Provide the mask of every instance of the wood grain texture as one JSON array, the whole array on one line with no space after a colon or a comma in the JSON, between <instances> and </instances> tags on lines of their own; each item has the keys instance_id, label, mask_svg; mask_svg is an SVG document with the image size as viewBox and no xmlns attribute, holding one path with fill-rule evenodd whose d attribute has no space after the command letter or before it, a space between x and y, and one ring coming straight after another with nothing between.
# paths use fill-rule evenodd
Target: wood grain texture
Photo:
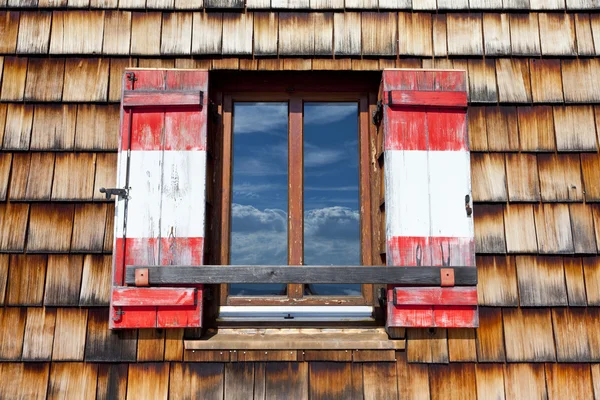
<instances>
[{"instance_id":1,"label":"wood grain texture","mask_svg":"<svg viewBox=\"0 0 600 400\"><path fill-rule=\"evenodd\" d=\"M596 126L594 122L594 109L590 106L571 106L567 107L554 107L554 120L557 148L558 151L596 151L598 147L597 143Z\"/></svg>"},{"instance_id":2,"label":"wood grain texture","mask_svg":"<svg viewBox=\"0 0 600 400\"><path fill-rule=\"evenodd\" d=\"M84 59L70 58L66 60L65 73L65 81L63 91L63 101L83 102L90 101L106 101L108 84L109 60L105 59L90 58Z\"/></svg>"},{"instance_id":3,"label":"wood grain texture","mask_svg":"<svg viewBox=\"0 0 600 400\"><path fill-rule=\"evenodd\" d=\"M507 362L554 362L556 359L550 309L532 308L528 309L520 308L511 309L507 308L503 310L504 330Z\"/></svg>"},{"instance_id":4,"label":"wood grain texture","mask_svg":"<svg viewBox=\"0 0 600 400\"><path fill-rule=\"evenodd\" d=\"M433 28L431 15L423 13L416 13L400 12L398 15L398 52L400 56L429 56L433 55L433 41L431 32Z\"/></svg>"},{"instance_id":5,"label":"wood grain texture","mask_svg":"<svg viewBox=\"0 0 600 400\"><path fill-rule=\"evenodd\" d=\"M71 239L74 209L72 204L57 205L41 204L35 204L31 206L27 243L28 252L68 252L69 250Z\"/></svg>"},{"instance_id":6,"label":"wood grain texture","mask_svg":"<svg viewBox=\"0 0 600 400\"><path fill-rule=\"evenodd\" d=\"M277 54L278 24L278 15L275 13L264 13L254 13L254 19L253 32L254 54L258 56L269 56Z\"/></svg>"},{"instance_id":7,"label":"wood grain texture","mask_svg":"<svg viewBox=\"0 0 600 400\"><path fill-rule=\"evenodd\" d=\"M600 75L600 60L594 59L581 59L577 60L561 60L564 96L567 103L578 103L595 102L600 100L600 84L597 79Z\"/></svg>"},{"instance_id":8,"label":"wood grain texture","mask_svg":"<svg viewBox=\"0 0 600 400\"><path fill-rule=\"evenodd\" d=\"M334 13L334 54L337 56L341 56L360 55L362 47L362 36L360 30L356 29L356 27L361 25L361 13L350 12L348 13Z\"/></svg>"},{"instance_id":9,"label":"wood grain texture","mask_svg":"<svg viewBox=\"0 0 600 400\"><path fill-rule=\"evenodd\" d=\"M265 372L265 399L276 399L282 392L286 392L292 398L308 398L308 364L295 362L278 362L276 363L266 363Z\"/></svg>"},{"instance_id":10,"label":"wood grain texture","mask_svg":"<svg viewBox=\"0 0 600 400\"><path fill-rule=\"evenodd\" d=\"M10 200L22 200L26 198L27 181L29 176L31 161L31 154L23 153L15 153L14 157L10 182Z\"/></svg>"},{"instance_id":11,"label":"wood grain texture","mask_svg":"<svg viewBox=\"0 0 600 400\"><path fill-rule=\"evenodd\" d=\"M536 103L563 103L562 81L560 60L556 59L532 59L529 63L531 76L532 100Z\"/></svg>"},{"instance_id":12,"label":"wood grain texture","mask_svg":"<svg viewBox=\"0 0 600 400\"><path fill-rule=\"evenodd\" d=\"M529 73L529 69L527 61L522 59L496 59L496 69L498 85L498 96L500 102L517 103L527 103L531 102L531 87Z\"/></svg>"},{"instance_id":13,"label":"wood grain texture","mask_svg":"<svg viewBox=\"0 0 600 400\"><path fill-rule=\"evenodd\" d=\"M278 46L280 55L287 56L314 55L314 38L315 30L313 14L305 13L279 13L279 39Z\"/></svg>"},{"instance_id":14,"label":"wood grain texture","mask_svg":"<svg viewBox=\"0 0 600 400\"><path fill-rule=\"evenodd\" d=\"M552 311L552 319L556 345L557 357L557 362L585 362L590 361L590 344L588 338L587 327L585 321L587 311L583 308L554 308Z\"/></svg>"},{"instance_id":15,"label":"wood grain texture","mask_svg":"<svg viewBox=\"0 0 600 400\"><path fill-rule=\"evenodd\" d=\"M477 364L475 366L477 389L477 398L480 400L505 400L504 379L504 369L503 365L497 364Z\"/></svg>"},{"instance_id":16,"label":"wood grain texture","mask_svg":"<svg viewBox=\"0 0 600 400\"><path fill-rule=\"evenodd\" d=\"M450 362L477 362L476 345L476 330L472 328L459 328L457 329L452 329L448 330L448 340L449 358Z\"/></svg>"},{"instance_id":17,"label":"wood grain texture","mask_svg":"<svg viewBox=\"0 0 600 400\"><path fill-rule=\"evenodd\" d=\"M503 214L504 212L502 205L478 204L475 207L474 217L475 231L475 248L477 253L506 253L506 248L504 218Z\"/></svg>"},{"instance_id":18,"label":"wood grain texture","mask_svg":"<svg viewBox=\"0 0 600 400\"><path fill-rule=\"evenodd\" d=\"M476 343L477 358L479 362L504 362L506 358L504 342L504 336L502 314L502 310L498 308L484 307L479 307L480 325L477 330Z\"/></svg>"},{"instance_id":19,"label":"wood grain texture","mask_svg":"<svg viewBox=\"0 0 600 400\"><path fill-rule=\"evenodd\" d=\"M147 398L151 397L157 399L167 399L169 384L169 364L163 363L145 363L141 364L130 364L128 375L128 382L127 399L133 399L139 396Z\"/></svg>"},{"instance_id":20,"label":"wood grain texture","mask_svg":"<svg viewBox=\"0 0 600 400\"><path fill-rule=\"evenodd\" d=\"M5 304L11 306L22 306L26 305L37 306L42 306L44 287L44 281L46 273L47 260L46 256L38 255L10 255L9 273L10 279L8 283L6 298Z\"/></svg>"},{"instance_id":21,"label":"wood grain texture","mask_svg":"<svg viewBox=\"0 0 600 400\"><path fill-rule=\"evenodd\" d=\"M479 151L488 151L488 139L486 125L486 107L470 106L467 110L467 114L469 138L469 149L474 152Z\"/></svg>"},{"instance_id":22,"label":"wood grain texture","mask_svg":"<svg viewBox=\"0 0 600 400\"><path fill-rule=\"evenodd\" d=\"M50 105L39 105L35 107L31 139L31 150L53 150L57 151L71 149L73 148L76 124L76 118L77 110L75 105L65 105L54 104Z\"/></svg>"},{"instance_id":23,"label":"wood grain texture","mask_svg":"<svg viewBox=\"0 0 600 400\"><path fill-rule=\"evenodd\" d=\"M26 322L26 308L11 307L4 308L0 308L0 332L4 338L0 344L0 357L3 361L18 360L21 358L23 346L24 331Z\"/></svg>"},{"instance_id":24,"label":"wood grain texture","mask_svg":"<svg viewBox=\"0 0 600 400\"><path fill-rule=\"evenodd\" d=\"M600 155L597 153L592 153L590 154L581 154L581 163L583 179L583 182L585 186L585 197L587 201L596 201L600 200L600 187L596 183L600 177Z\"/></svg>"},{"instance_id":25,"label":"wood grain texture","mask_svg":"<svg viewBox=\"0 0 600 400\"><path fill-rule=\"evenodd\" d=\"M5 57L3 63L2 86L0 96L0 101L19 101L23 100L28 58L9 57Z\"/></svg>"},{"instance_id":26,"label":"wood grain texture","mask_svg":"<svg viewBox=\"0 0 600 400\"><path fill-rule=\"evenodd\" d=\"M100 308L90 308L89 310L85 351L85 358L86 362L127 362L136 360L137 338L138 334L137 330L132 330L112 331L108 329L109 314L107 306Z\"/></svg>"},{"instance_id":27,"label":"wood grain texture","mask_svg":"<svg viewBox=\"0 0 600 400\"><path fill-rule=\"evenodd\" d=\"M564 271L561 257L523 256L516 256L516 262L520 301L521 306L525 307L546 306L563 306L567 305L567 295L564 275Z\"/></svg>"},{"instance_id":28,"label":"wood grain texture","mask_svg":"<svg viewBox=\"0 0 600 400\"><path fill-rule=\"evenodd\" d=\"M521 201L539 201L541 198L537 162L537 158L534 154L518 153L510 153L506 155L506 171L508 186L508 196L510 201L520 202Z\"/></svg>"},{"instance_id":29,"label":"wood grain texture","mask_svg":"<svg viewBox=\"0 0 600 400\"><path fill-rule=\"evenodd\" d=\"M71 244L71 252L101 253L103 250L105 231L105 224L107 209L106 204L86 204L84 205L76 205L75 209L73 238Z\"/></svg>"},{"instance_id":30,"label":"wood grain texture","mask_svg":"<svg viewBox=\"0 0 600 400\"><path fill-rule=\"evenodd\" d=\"M9 13L0 14L0 18L5 20L5 27L0 29L7 39L0 48L6 53L10 53L15 50L14 46L10 46L11 38L17 39L16 44L16 52L19 54L48 54L50 37L50 30L52 19L52 13L48 12L22 12L20 18L18 13ZM17 31L16 28L18 25L18 39L16 35Z\"/></svg>"},{"instance_id":31,"label":"wood grain texture","mask_svg":"<svg viewBox=\"0 0 600 400\"><path fill-rule=\"evenodd\" d=\"M49 361L51 358L55 329L56 309L48 308L27 308L27 317L23 342L23 350L22 359L28 361Z\"/></svg>"},{"instance_id":32,"label":"wood grain texture","mask_svg":"<svg viewBox=\"0 0 600 400\"><path fill-rule=\"evenodd\" d=\"M364 397L366 398L381 399L395 399L398 397L396 367L396 362L382 362L380 363L367 363L363 364L363 383Z\"/></svg>"},{"instance_id":33,"label":"wood grain texture","mask_svg":"<svg viewBox=\"0 0 600 400\"><path fill-rule=\"evenodd\" d=\"M158 329L143 329L138 332L137 362L162 361L164 360L165 341L165 334L166 330ZM115 295L113 292L113 304L115 304Z\"/></svg>"},{"instance_id":34,"label":"wood grain texture","mask_svg":"<svg viewBox=\"0 0 600 400\"><path fill-rule=\"evenodd\" d=\"M169 13L167 14L163 14L162 21L162 26L160 46L160 53L163 55L183 55L190 54L192 42L192 13Z\"/></svg>"},{"instance_id":35,"label":"wood grain texture","mask_svg":"<svg viewBox=\"0 0 600 400\"><path fill-rule=\"evenodd\" d=\"M600 257L584 257L583 260L583 269L584 273L586 290L588 301L588 306L595 306L600 305L600 297L599 293L600 287Z\"/></svg>"},{"instance_id":36,"label":"wood grain texture","mask_svg":"<svg viewBox=\"0 0 600 400\"><path fill-rule=\"evenodd\" d=\"M389 55L397 55L397 16L393 13L373 13L367 12L361 14L362 50L362 54L368 56L378 55L382 56Z\"/></svg>"},{"instance_id":37,"label":"wood grain texture","mask_svg":"<svg viewBox=\"0 0 600 400\"><path fill-rule=\"evenodd\" d=\"M459 397L464 399L475 400L476 396L475 365L471 363L452 363L448 365L432 365L430 368L430 387L432 398L455 398Z\"/></svg>"},{"instance_id":38,"label":"wood grain texture","mask_svg":"<svg viewBox=\"0 0 600 400\"><path fill-rule=\"evenodd\" d=\"M528 151L553 151L555 148L555 134L552 107L548 106L536 106L532 107L517 107L518 117L519 135L521 150Z\"/></svg>"},{"instance_id":39,"label":"wood grain texture","mask_svg":"<svg viewBox=\"0 0 600 400\"><path fill-rule=\"evenodd\" d=\"M71 362L67 363L52 363L50 370L50 378L48 384L48 399L75 398L94 398L96 393L96 388L98 368L97 364L78 363Z\"/></svg>"},{"instance_id":40,"label":"wood grain texture","mask_svg":"<svg viewBox=\"0 0 600 400\"><path fill-rule=\"evenodd\" d=\"M545 56L553 55L554 56L568 56L576 54L576 44L574 20L572 15L566 14L539 13L539 24L542 54Z\"/></svg>"},{"instance_id":41,"label":"wood grain texture","mask_svg":"<svg viewBox=\"0 0 600 400\"><path fill-rule=\"evenodd\" d=\"M579 154L562 154L542 154L538 155L538 163L542 200L553 202L559 201L566 202L583 201L583 186L581 176L581 166Z\"/></svg>"},{"instance_id":42,"label":"wood grain texture","mask_svg":"<svg viewBox=\"0 0 600 400\"><path fill-rule=\"evenodd\" d=\"M99 400L105 400L112 399L125 400L127 385L128 365L123 363L121 364L100 364L98 367L98 379L96 397Z\"/></svg>"},{"instance_id":43,"label":"wood grain texture","mask_svg":"<svg viewBox=\"0 0 600 400\"><path fill-rule=\"evenodd\" d=\"M118 145L119 107L115 105L80 104L77 108L77 119L74 146L74 150L94 151L98 151L116 150ZM97 155L97 162L100 163L101 155ZM94 196L100 195L95 192Z\"/></svg>"},{"instance_id":44,"label":"wood grain texture","mask_svg":"<svg viewBox=\"0 0 600 400\"><path fill-rule=\"evenodd\" d=\"M483 55L483 37L482 18L481 14L448 14L447 19L448 45L448 55ZM440 1L438 0L438 8Z\"/></svg>"},{"instance_id":45,"label":"wood grain texture","mask_svg":"<svg viewBox=\"0 0 600 400\"><path fill-rule=\"evenodd\" d=\"M120 11L112 10L105 12L103 45L102 52L104 54L117 55L128 55L130 50L131 30L132 16L130 11Z\"/></svg>"},{"instance_id":46,"label":"wood grain texture","mask_svg":"<svg viewBox=\"0 0 600 400\"><path fill-rule=\"evenodd\" d=\"M115 187L116 183L117 154L113 153L98 153L96 156L96 167L94 183L93 196L94 200L98 200L102 201L105 200L105 195L99 192L100 187L111 188ZM110 234L107 230L106 234Z\"/></svg>"},{"instance_id":47,"label":"wood grain texture","mask_svg":"<svg viewBox=\"0 0 600 400\"><path fill-rule=\"evenodd\" d=\"M223 18L222 13L200 13L196 12L193 16L192 54L221 54L222 44L222 36Z\"/></svg>"},{"instance_id":48,"label":"wood grain texture","mask_svg":"<svg viewBox=\"0 0 600 400\"><path fill-rule=\"evenodd\" d=\"M477 265L479 277L479 288L478 293L480 305L489 306L517 306L519 302L515 261L513 257L495 256L481 256L477 258Z\"/></svg>"},{"instance_id":49,"label":"wood grain texture","mask_svg":"<svg viewBox=\"0 0 600 400\"><path fill-rule=\"evenodd\" d=\"M330 362L311 362L309 368L310 398L328 399L343 398L353 398L357 396L362 396L362 393L357 393L352 384L352 368L350 363Z\"/></svg>"},{"instance_id":50,"label":"wood grain texture","mask_svg":"<svg viewBox=\"0 0 600 400\"><path fill-rule=\"evenodd\" d=\"M253 38L252 34L253 30L253 14L235 14L223 13L223 38L222 53L225 55L251 55L253 50Z\"/></svg>"},{"instance_id":51,"label":"wood grain texture","mask_svg":"<svg viewBox=\"0 0 600 400\"><path fill-rule=\"evenodd\" d=\"M486 107L485 118L485 122L488 133L487 141L490 151L514 151L519 149L519 133L517 108L509 106L503 106L499 107Z\"/></svg>"},{"instance_id":52,"label":"wood grain texture","mask_svg":"<svg viewBox=\"0 0 600 400\"><path fill-rule=\"evenodd\" d=\"M493 154L471 153L471 170L472 192L474 201L489 201L494 202L507 200L507 181L505 169L504 156L501 154Z\"/></svg>"},{"instance_id":53,"label":"wood grain texture","mask_svg":"<svg viewBox=\"0 0 600 400\"><path fill-rule=\"evenodd\" d=\"M222 399L224 395L224 363L173 363L170 371L169 388L169 395L176 398L196 398L200 397L208 399Z\"/></svg>"},{"instance_id":54,"label":"wood grain texture","mask_svg":"<svg viewBox=\"0 0 600 400\"><path fill-rule=\"evenodd\" d=\"M24 96L25 100L38 101L60 101L62 98L63 83L65 64L65 60L60 58L55 59L31 59L28 68L28 72Z\"/></svg>"},{"instance_id":55,"label":"wood grain texture","mask_svg":"<svg viewBox=\"0 0 600 400\"><path fill-rule=\"evenodd\" d=\"M57 155L56 159L54 179L52 191L52 200L66 201L81 200L91 200L93 196L92 192L94 183L95 165L95 154L91 153L62 153Z\"/></svg>"},{"instance_id":56,"label":"wood grain texture","mask_svg":"<svg viewBox=\"0 0 600 400\"><path fill-rule=\"evenodd\" d=\"M9 178L11 170L12 160L12 153L2 153L0 156L0 201L5 201L7 197L7 192L9 184Z\"/></svg>"},{"instance_id":57,"label":"wood grain texture","mask_svg":"<svg viewBox=\"0 0 600 400\"><path fill-rule=\"evenodd\" d=\"M538 13L525 13L523 14L510 14L511 49L513 55L531 56L540 55L541 53L541 49L539 32Z\"/></svg>"},{"instance_id":58,"label":"wood grain texture","mask_svg":"<svg viewBox=\"0 0 600 400\"><path fill-rule=\"evenodd\" d=\"M569 258L565 257L563 260L563 264L565 272L565 278L567 289L567 294L569 306L587 306L587 299L585 289L585 284L581 258Z\"/></svg>"},{"instance_id":59,"label":"wood grain texture","mask_svg":"<svg viewBox=\"0 0 600 400\"><path fill-rule=\"evenodd\" d=\"M538 241L538 249L541 254L573 254L574 250L573 238L571 230L570 216L568 205L564 204L543 204L534 206L534 211Z\"/></svg>"},{"instance_id":60,"label":"wood grain texture","mask_svg":"<svg viewBox=\"0 0 600 400\"><path fill-rule=\"evenodd\" d=\"M104 11L89 11L85 12L77 11L53 11L53 21L50 36L50 46L49 50L50 54L98 54L102 53L102 49L104 22Z\"/></svg>"},{"instance_id":61,"label":"wood grain texture","mask_svg":"<svg viewBox=\"0 0 600 400\"><path fill-rule=\"evenodd\" d=\"M86 333L88 310L75 308L58 308L56 318L56 326L52 352L52 361L83 361L86 337Z\"/></svg>"},{"instance_id":62,"label":"wood grain texture","mask_svg":"<svg viewBox=\"0 0 600 400\"><path fill-rule=\"evenodd\" d=\"M44 305L49 306L77 306L79 302L80 289L82 272L83 260L83 256L49 255L48 260L44 297Z\"/></svg>"},{"instance_id":63,"label":"wood grain texture","mask_svg":"<svg viewBox=\"0 0 600 400\"><path fill-rule=\"evenodd\" d=\"M503 14L487 13L483 15L483 33L485 56L501 56L511 53L509 14Z\"/></svg>"},{"instance_id":64,"label":"wood grain texture","mask_svg":"<svg viewBox=\"0 0 600 400\"><path fill-rule=\"evenodd\" d=\"M507 364L505 371L505 392L506 398L547 398L546 382L544 368L544 364Z\"/></svg>"},{"instance_id":65,"label":"wood grain texture","mask_svg":"<svg viewBox=\"0 0 600 400\"><path fill-rule=\"evenodd\" d=\"M507 253L537 253L538 249L535 228L533 209L531 205L511 203L507 205L504 210L504 216L506 237Z\"/></svg>"},{"instance_id":66,"label":"wood grain texture","mask_svg":"<svg viewBox=\"0 0 600 400\"><path fill-rule=\"evenodd\" d=\"M577 54L581 56L591 55L595 55L595 52L593 36L591 28L590 17L588 14L574 14L575 24L575 29L577 49Z\"/></svg>"},{"instance_id":67,"label":"wood grain texture","mask_svg":"<svg viewBox=\"0 0 600 400\"><path fill-rule=\"evenodd\" d=\"M79 297L79 306L105 306L109 304L110 290L110 280L112 261L111 256L86 255L83 264L83 270L81 280L81 289Z\"/></svg>"},{"instance_id":68,"label":"wood grain texture","mask_svg":"<svg viewBox=\"0 0 600 400\"><path fill-rule=\"evenodd\" d=\"M585 364L568 364L564 365L554 364L546 364L546 376L549 399L557 399L569 397L578 398L593 398L592 381L592 377L589 365Z\"/></svg>"},{"instance_id":69,"label":"wood grain texture","mask_svg":"<svg viewBox=\"0 0 600 400\"><path fill-rule=\"evenodd\" d=\"M4 203L0 205L0 215L3 217L0 221L0 249L4 252L22 252L24 248L29 210L29 204L24 204Z\"/></svg>"},{"instance_id":70,"label":"wood grain texture","mask_svg":"<svg viewBox=\"0 0 600 400\"><path fill-rule=\"evenodd\" d=\"M447 329L441 328L428 329L422 328L410 328L406 330L407 337L406 348L406 355L408 363L448 363L449 359L447 340Z\"/></svg>"}]
</instances>

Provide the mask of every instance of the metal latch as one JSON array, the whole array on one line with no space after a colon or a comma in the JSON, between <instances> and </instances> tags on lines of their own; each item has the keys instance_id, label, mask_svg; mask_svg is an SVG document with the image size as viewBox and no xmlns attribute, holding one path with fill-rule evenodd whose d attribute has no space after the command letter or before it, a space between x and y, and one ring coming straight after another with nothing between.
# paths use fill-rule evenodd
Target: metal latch
<instances>
[{"instance_id":1,"label":"metal latch","mask_svg":"<svg viewBox=\"0 0 600 400\"><path fill-rule=\"evenodd\" d=\"M106 188L102 187L99 189L100 193L105 193L106 199L110 200L112 195L113 195L117 196L119 200L126 199L128 198L128 195L129 189L125 188Z\"/></svg>"}]
</instances>

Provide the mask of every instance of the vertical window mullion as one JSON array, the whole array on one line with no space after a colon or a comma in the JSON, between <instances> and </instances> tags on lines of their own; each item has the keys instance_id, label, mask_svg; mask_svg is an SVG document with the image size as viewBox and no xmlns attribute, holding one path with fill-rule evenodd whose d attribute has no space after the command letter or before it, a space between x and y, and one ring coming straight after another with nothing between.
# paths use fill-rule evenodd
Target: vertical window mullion
<instances>
[{"instance_id":1,"label":"vertical window mullion","mask_svg":"<svg viewBox=\"0 0 600 400\"><path fill-rule=\"evenodd\" d=\"M304 212L303 199L303 102L301 97L297 96L292 96L289 105L289 123L288 127L289 131L288 142L288 203L288 265L303 265L303 216ZM292 298L301 298L303 294L303 284L288 284L288 296Z\"/></svg>"}]
</instances>

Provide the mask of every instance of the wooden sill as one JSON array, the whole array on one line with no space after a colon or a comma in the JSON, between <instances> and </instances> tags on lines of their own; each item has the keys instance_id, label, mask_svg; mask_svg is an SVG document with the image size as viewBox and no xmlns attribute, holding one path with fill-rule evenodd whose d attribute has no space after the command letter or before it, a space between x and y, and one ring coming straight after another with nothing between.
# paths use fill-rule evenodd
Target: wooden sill
<instances>
[{"instance_id":1,"label":"wooden sill","mask_svg":"<svg viewBox=\"0 0 600 400\"><path fill-rule=\"evenodd\" d=\"M225 328L200 339L184 340L184 349L189 350L403 350L405 346L405 340L393 340L389 338L384 328L329 329L303 328L233 329Z\"/></svg>"}]
</instances>

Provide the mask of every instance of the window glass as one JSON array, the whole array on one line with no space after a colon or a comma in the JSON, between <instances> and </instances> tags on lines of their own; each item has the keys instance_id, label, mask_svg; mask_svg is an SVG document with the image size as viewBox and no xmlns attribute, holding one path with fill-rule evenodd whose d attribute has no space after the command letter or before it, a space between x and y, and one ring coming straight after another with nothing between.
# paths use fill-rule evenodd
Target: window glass
<instances>
[{"instance_id":1,"label":"window glass","mask_svg":"<svg viewBox=\"0 0 600 400\"><path fill-rule=\"evenodd\" d=\"M359 172L358 121L358 103L304 103L304 265L360 265L360 255ZM361 284L314 284L305 286L305 295L361 295Z\"/></svg>"},{"instance_id":2,"label":"window glass","mask_svg":"<svg viewBox=\"0 0 600 400\"><path fill-rule=\"evenodd\" d=\"M230 259L231 265L287 265L288 155L288 103L245 103L235 102L233 110L233 152ZM229 295L239 296L266 295L286 295L286 284L230 284Z\"/></svg>"}]
</instances>

